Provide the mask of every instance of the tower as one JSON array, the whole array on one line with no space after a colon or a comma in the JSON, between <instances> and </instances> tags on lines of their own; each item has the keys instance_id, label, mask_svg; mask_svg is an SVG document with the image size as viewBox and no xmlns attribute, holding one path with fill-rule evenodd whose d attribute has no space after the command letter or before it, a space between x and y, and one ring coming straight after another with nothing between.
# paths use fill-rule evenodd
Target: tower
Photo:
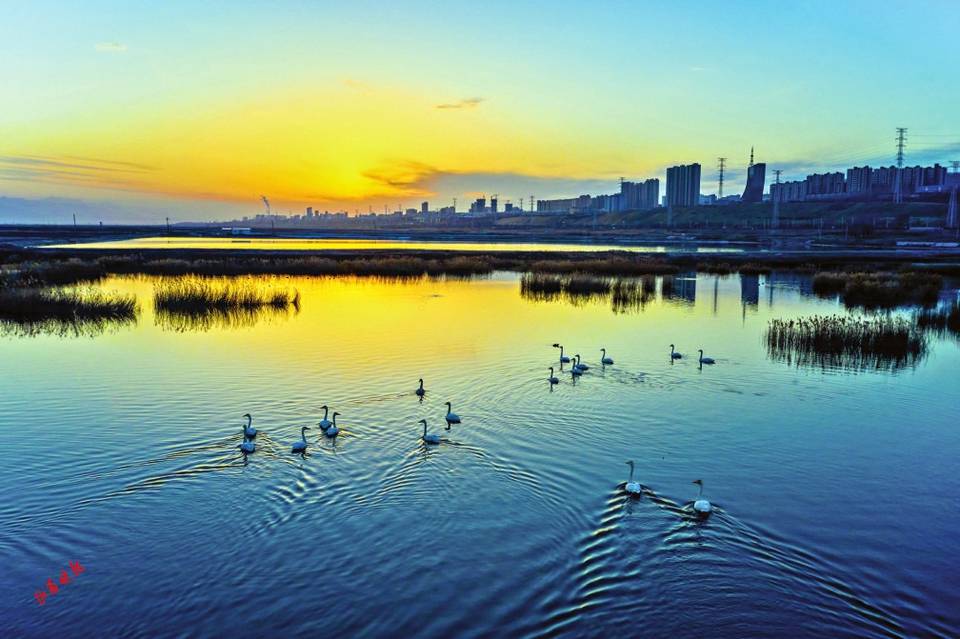
<instances>
[{"instance_id":1,"label":"tower","mask_svg":"<svg viewBox=\"0 0 960 639\"><path fill-rule=\"evenodd\" d=\"M904 150L906 139L907 128L901 127L897 127L897 168L894 189L894 202L899 204L903 202L902 185L902 171L904 155Z\"/></svg>"},{"instance_id":2,"label":"tower","mask_svg":"<svg viewBox=\"0 0 960 639\"><path fill-rule=\"evenodd\" d=\"M724 172L727 159L726 157L718 157L718 165L719 175L718 180L719 184L718 193L718 200L723 198L723 194Z\"/></svg>"}]
</instances>

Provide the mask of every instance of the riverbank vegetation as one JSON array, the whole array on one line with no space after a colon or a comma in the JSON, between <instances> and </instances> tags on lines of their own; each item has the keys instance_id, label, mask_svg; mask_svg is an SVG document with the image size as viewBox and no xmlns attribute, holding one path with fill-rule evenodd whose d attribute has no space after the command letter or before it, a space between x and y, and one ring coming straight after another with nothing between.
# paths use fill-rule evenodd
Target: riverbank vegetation
<instances>
[{"instance_id":1,"label":"riverbank vegetation","mask_svg":"<svg viewBox=\"0 0 960 639\"><path fill-rule=\"evenodd\" d=\"M811 317L792 320L773 319L764 334L770 357L792 364L826 368L885 369L897 369L913 365L923 357L927 348L926 338L916 324L903 318L885 316L872 319L832 315Z\"/></svg>"},{"instance_id":2,"label":"riverbank vegetation","mask_svg":"<svg viewBox=\"0 0 960 639\"><path fill-rule=\"evenodd\" d=\"M838 295L845 305L850 307L885 308L911 304L928 306L936 303L943 284L943 277L937 273L926 271L911 271L894 272L820 272L815 275L812 282L813 291L820 296L826 297Z\"/></svg>"},{"instance_id":3,"label":"riverbank vegetation","mask_svg":"<svg viewBox=\"0 0 960 639\"><path fill-rule=\"evenodd\" d=\"M102 333L111 325L119 325L136 322L138 307L135 296L83 289L73 290L55 288L15 287L0 288L0 328L7 333L32 335L41 333L91 335Z\"/></svg>"}]
</instances>

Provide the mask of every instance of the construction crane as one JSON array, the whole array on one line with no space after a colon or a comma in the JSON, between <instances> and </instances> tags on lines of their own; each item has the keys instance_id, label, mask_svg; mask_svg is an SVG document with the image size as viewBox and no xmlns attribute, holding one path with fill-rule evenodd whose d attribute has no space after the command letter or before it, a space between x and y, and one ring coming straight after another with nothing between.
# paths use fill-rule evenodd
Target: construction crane
<instances>
[{"instance_id":1,"label":"construction crane","mask_svg":"<svg viewBox=\"0 0 960 639\"><path fill-rule=\"evenodd\" d=\"M270 203L268 199L265 195L260 195L261 199L265 205L266 207L266 213L269 217L271 214L271 210Z\"/></svg>"}]
</instances>

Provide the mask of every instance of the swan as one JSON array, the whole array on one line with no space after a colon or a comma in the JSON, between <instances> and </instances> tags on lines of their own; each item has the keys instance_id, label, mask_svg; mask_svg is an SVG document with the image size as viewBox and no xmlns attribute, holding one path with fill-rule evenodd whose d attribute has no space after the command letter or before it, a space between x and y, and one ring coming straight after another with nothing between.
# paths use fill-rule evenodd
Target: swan
<instances>
[{"instance_id":1,"label":"swan","mask_svg":"<svg viewBox=\"0 0 960 639\"><path fill-rule=\"evenodd\" d=\"M308 425L301 428L301 440L292 443L292 452L305 452L307 447L307 442L305 438L305 431L309 429Z\"/></svg>"},{"instance_id":2,"label":"swan","mask_svg":"<svg viewBox=\"0 0 960 639\"><path fill-rule=\"evenodd\" d=\"M243 428L244 437L250 439L256 437L257 433L257 429L252 428L252 417L249 413L244 415L248 420L248 424Z\"/></svg>"},{"instance_id":3,"label":"swan","mask_svg":"<svg viewBox=\"0 0 960 639\"><path fill-rule=\"evenodd\" d=\"M579 369L580 371L584 371L589 370L589 366L581 363L579 354L575 354L576 363L574 367Z\"/></svg>"},{"instance_id":4,"label":"swan","mask_svg":"<svg viewBox=\"0 0 960 639\"><path fill-rule=\"evenodd\" d=\"M419 420L423 425L423 430L422 441L427 444L439 444L441 440L440 435L435 433L427 434L427 423L425 419Z\"/></svg>"},{"instance_id":5,"label":"swan","mask_svg":"<svg viewBox=\"0 0 960 639\"><path fill-rule=\"evenodd\" d=\"M245 455L255 452L255 443L252 441L245 440L237 446Z\"/></svg>"},{"instance_id":6,"label":"swan","mask_svg":"<svg viewBox=\"0 0 960 639\"><path fill-rule=\"evenodd\" d=\"M584 372L579 368L577 366L573 366L570 371L572 376L575 377L581 376Z\"/></svg>"},{"instance_id":7,"label":"swan","mask_svg":"<svg viewBox=\"0 0 960 639\"><path fill-rule=\"evenodd\" d=\"M448 410L445 418L448 424L457 424L461 423L460 417L456 414L452 412L452 406L450 402L445 402Z\"/></svg>"},{"instance_id":8,"label":"swan","mask_svg":"<svg viewBox=\"0 0 960 639\"><path fill-rule=\"evenodd\" d=\"M698 361L702 364L706 364L710 365L715 364L715 360L710 357L704 357L702 348L699 351L700 356Z\"/></svg>"},{"instance_id":9,"label":"swan","mask_svg":"<svg viewBox=\"0 0 960 639\"><path fill-rule=\"evenodd\" d=\"M697 484L699 488L697 499L693 502L693 508L696 513L701 516L709 515L712 511L712 506L709 500L702 497L703 487L703 481L699 479L691 483Z\"/></svg>"},{"instance_id":10,"label":"swan","mask_svg":"<svg viewBox=\"0 0 960 639\"><path fill-rule=\"evenodd\" d=\"M327 405L324 405L321 407L324 411L324 416L318 424L322 431L326 431L333 423L327 418L329 409Z\"/></svg>"},{"instance_id":11,"label":"swan","mask_svg":"<svg viewBox=\"0 0 960 639\"><path fill-rule=\"evenodd\" d=\"M606 356L606 348L601 348L602 354L601 363L605 365L613 365L615 361L611 358Z\"/></svg>"},{"instance_id":12,"label":"swan","mask_svg":"<svg viewBox=\"0 0 960 639\"><path fill-rule=\"evenodd\" d=\"M569 356L565 356L564 353L563 346L558 343L554 343L552 347L560 349L560 357L559 359L560 363L568 363L571 361Z\"/></svg>"},{"instance_id":13,"label":"swan","mask_svg":"<svg viewBox=\"0 0 960 639\"><path fill-rule=\"evenodd\" d=\"M333 420L331 426L324 431L324 434L328 437L333 437L337 436L340 430L336 423L336 418L339 414L338 412L334 412L332 416Z\"/></svg>"},{"instance_id":14,"label":"swan","mask_svg":"<svg viewBox=\"0 0 960 639\"><path fill-rule=\"evenodd\" d=\"M418 396L423 397L425 393L425 390L423 385L424 383L422 378L420 378L419 381L419 386L414 393Z\"/></svg>"},{"instance_id":15,"label":"swan","mask_svg":"<svg viewBox=\"0 0 960 639\"><path fill-rule=\"evenodd\" d=\"M630 460L625 463L630 467L630 473L628 481L625 486L625 489L628 494L638 496L642 494L642 488L640 483L633 480L634 472L634 462Z\"/></svg>"},{"instance_id":16,"label":"swan","mask_svg":"<svg viewBox=\"0 0 960 639\"><path fill-rule=\"evenodd\" d=\"M670 354L672 359L682 359L682 354L678 352L675 351L674 343L670 345L671 349L671 353Z\"/></svg>"},{"instance_id":17,"label":"swan","mask_svg":"<svg viewBox=\"0 0 960 639\"><path fill-rule=\"evenodd\" d=\"M550 369L550 375L548 379L548 380L551 385L559 383L559 379L554 375L554 368L550 366L549 371Z\"/></svg>"}]
</instances>

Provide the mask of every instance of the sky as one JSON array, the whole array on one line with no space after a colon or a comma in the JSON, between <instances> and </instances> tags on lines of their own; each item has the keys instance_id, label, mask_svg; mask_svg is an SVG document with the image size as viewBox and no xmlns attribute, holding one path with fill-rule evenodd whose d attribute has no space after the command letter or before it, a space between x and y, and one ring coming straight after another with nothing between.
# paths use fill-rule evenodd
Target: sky
<instances>
[{"instance_id":1,"label":"sky","mask_svg":"<svg viewBox=\"0 0 960 639\"><path fill-rule=\"evenodd\" d=\"M727 194L742 188L750 150L790 180L814 171L894 162L896 126L908 127L907 163L926 164L960 159L960 90L955 59L960 17L955 0L890 3L854 0L775 3L742 1L525 2L521 1L184 2L0 0L0 222L61 222L77 211L81 222L231 219L263 212L260 194L269 197L275 211L334 210L361 211L448 205L456 198L461 211L475 196L499 194L501 201L616 192L618 179L663 178L666 166L697 161L703 165L702 192L716 192L716 158L728 157Z\"/></svg>"}]
</instances>

